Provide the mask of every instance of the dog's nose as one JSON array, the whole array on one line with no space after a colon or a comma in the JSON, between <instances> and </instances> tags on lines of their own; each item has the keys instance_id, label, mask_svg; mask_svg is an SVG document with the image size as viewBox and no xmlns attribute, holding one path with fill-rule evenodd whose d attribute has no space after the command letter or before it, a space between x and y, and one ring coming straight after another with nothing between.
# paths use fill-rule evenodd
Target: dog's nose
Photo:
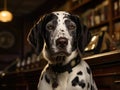
<instances>
[{"instance_id":1,"label":"dog's nose","mask_svg":"<svg viewBox=\"0 0 120 90\"><path fill-rule=\"evenodd\" d=\"M56 43L57 47L61 48L65 48L67 45L68 44L68 40L65 38L61 37L62 38L58 38L56 41Z\"/></svg>"}]
</instances>

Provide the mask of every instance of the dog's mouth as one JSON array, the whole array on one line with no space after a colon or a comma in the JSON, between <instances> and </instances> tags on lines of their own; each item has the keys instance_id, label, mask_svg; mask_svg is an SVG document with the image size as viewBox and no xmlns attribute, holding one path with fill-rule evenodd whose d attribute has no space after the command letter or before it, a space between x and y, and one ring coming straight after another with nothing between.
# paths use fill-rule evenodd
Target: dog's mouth
<instances>
[{"instance_id":1,"label":"dog's mouth","mask_svg":"<svg viewBox=\"0 0 120 90\"><path fill-rule=\"evenodd\" d=\"M58 52L53 55L52 56L55 63L53 64L63 63L64 62L66 57L71 54L68 53L63 51L62 52Z\"/></svg>"},{"instance_id":2,"label":"dog's mouth","mask_svg":"<svg viewBox=\"0 0 120 90\"><path fill-rule=\"evenodd\" d=\"M71 54L69 53L68 52L63 50L59 50L58 52L54 53L54 55L55 57L60 56L69 56Z\"/></svg>"}]
</instances>

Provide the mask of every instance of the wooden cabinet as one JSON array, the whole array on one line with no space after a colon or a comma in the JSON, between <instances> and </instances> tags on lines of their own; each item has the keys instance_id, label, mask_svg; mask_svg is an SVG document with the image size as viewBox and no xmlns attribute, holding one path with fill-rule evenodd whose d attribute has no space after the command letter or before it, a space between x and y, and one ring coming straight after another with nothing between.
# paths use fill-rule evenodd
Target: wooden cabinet
<instances>
[{"instance_id":1,"label":"wooden cabinet","mask_svg":"<svg viewBox=\"0 0 120 90\"><path fill-rule=\"evenodd\" d=\"M84 59L88 62L92 69L94 78L99 89L100 90L120 90L120 50L116 50L118 51L114 51L107 53L99 54L91 56L87 58Z\"/></svg>"}]
</instances>

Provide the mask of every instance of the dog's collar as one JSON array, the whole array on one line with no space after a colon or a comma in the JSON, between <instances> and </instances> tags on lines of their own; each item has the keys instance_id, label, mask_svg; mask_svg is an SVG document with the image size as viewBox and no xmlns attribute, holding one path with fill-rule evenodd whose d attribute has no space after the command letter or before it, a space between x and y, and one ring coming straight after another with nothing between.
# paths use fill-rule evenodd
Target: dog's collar
<instances>
[{"instance_id":1,"label":"dog's collar","mask_svg":"<svg viewBox=\"0 0 120 90\"><path fill-rule=\"evenodd\" d=\"M54 65L49 64L51 65L50 66L53 71L54 72L58 73L62 73L68 71L70 73L71 72L73 67L74 67L80 63L80 57L78 56L76 57L70 61L70 62L65 65L58 64Z\"/></svg>"}]
</instances>

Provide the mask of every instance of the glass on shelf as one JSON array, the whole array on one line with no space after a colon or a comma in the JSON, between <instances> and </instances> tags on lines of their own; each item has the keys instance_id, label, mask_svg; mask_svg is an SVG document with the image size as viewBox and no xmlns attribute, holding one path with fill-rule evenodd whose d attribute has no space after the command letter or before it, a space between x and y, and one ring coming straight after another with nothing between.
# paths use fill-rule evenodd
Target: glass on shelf
<instances>
[{"instance_id":1,"label":"glass on shelf","mask_svg":"<svg viewBox=\"0 0 120 90\"><path fill-rule=\"evenodd\" d=\"M118 23L115 23L114 28L114 35L113 36L115 41L118 48L120 48L120 22L116 22Z\"/></svg>"}]
</instances>

